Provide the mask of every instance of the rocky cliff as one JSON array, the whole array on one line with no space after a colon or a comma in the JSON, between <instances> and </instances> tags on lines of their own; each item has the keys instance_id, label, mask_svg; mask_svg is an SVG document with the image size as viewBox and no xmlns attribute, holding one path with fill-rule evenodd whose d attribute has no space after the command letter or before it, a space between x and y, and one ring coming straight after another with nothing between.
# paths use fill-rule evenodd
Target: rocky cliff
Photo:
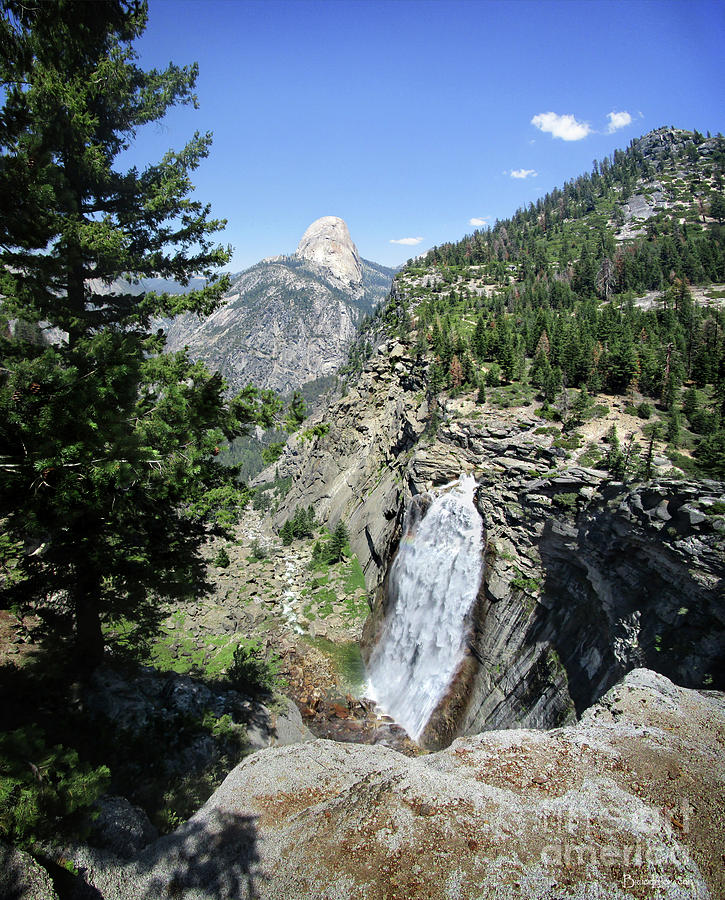
<instances>
[{"instance_id":1,"label":"rocky cliff","mask_svg":"<svg viewBox=\"0 0 725 900\"><path fill-rule=\"evenodd\" d=\"M722 766L725 712L722 695L678 688L665 677L640 668L632 672L574 725L552 731L506 730L459 739L446 751L411 759L382 746L365 746L322 741L257 752L234 769L204 807L177 831L151 845L132 862L85 848L68 854L98 897L119 900L171 896L192 900L221 897L298 900L314 897L389 900L501 897L540 898L717 898L725 891L722 836L725 789Z\"/></svg>"},{"instance_id":2,"label":"rocky cliff","mask_svg":"<svg viewBox=\"0 0 725 900\"><path fill-rule=\"evenodd\" d=\"M360 258L344 221L336 217L322 217L306 230L294 255L278 257L263 261L235 277L220 309L205 321L193 316L182 316L169 325L167 346L170 351L188 347L192 357L202 359L213 369L219 370L234 389L251 383L285 392L318 377L334 373L345 361L361 316L372 311L389 291L393 271Z\"/></svg>"},{"instance_id":3,"label":"rocky cliff","mask_svg":"<svg viewBox=\"0 0 725 900\"><path fill-rule=\"evenodd\" d=\"M310 443L291 441L279 463L279 474L292 476L292 484L277 520L279 525L299 505L311 505L333 528L342 517L351 531L351 546L361 560L375 605L363 638L368 647L375 641L388 602L384 578L398 543L404 509L410 498L472 471L479 481L478 503L487 535L484 582L470 626L469 656L422 740L429 746L444 746L456 734L503 727L552 727L568 721L595 701L628 670L644 664L692 687L725 685L725 605L723 594L725 523L721 484L660 477L633 486L614 481L605 472L584 467L561 445L560 431L542 425L533 408L503 409L477 406L470 400L431 400L424 391L424 367L399 340L391 339L380 346L347 394L311 419L328 424L328 431Z\"/></svg>"}]
</instances>

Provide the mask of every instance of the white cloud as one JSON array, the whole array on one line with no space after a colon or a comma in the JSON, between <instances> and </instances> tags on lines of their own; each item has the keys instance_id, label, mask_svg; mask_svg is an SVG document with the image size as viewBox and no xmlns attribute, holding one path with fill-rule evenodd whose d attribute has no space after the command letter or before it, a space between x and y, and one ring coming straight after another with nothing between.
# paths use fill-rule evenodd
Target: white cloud
<instances>
[{"instance_id":1,"label":"white cloud","mask_svg":"<svg viewBox=\"0 0 725 900\"><path fill-rule=\"evenodd\" d=\"M510 177L517 179L525 179L529 177L535 177L539 174L535 170L531 169L527 169L521 168L521 169L510 170Z\"/></svg>"},{"instance_id":2,"label":"white cloud","mask_svg":"<svg viewBox=\"0 0 725 900\"><path fill-rule=\"evenodd\" d=\"M469 219L469 225L476 227L480 227L486 225L488 217L473 217Z\"/></svg>"},{"instance_id":3,"label":"white cloud","mask_svg":"<svg viewBox=\"0 0 725 900\"><path fill-rule=\"evenodd\" d=\"M407 237L409 238L395 239L391 239L389 243L404 245L408 245L412 246L420 243L423 241L423 237Z\"/></svg>"},{"instance_id":4,"label":"white cloud","mask_svg":"<svg viewBox=\"0 0 725 900\"><path fill-rule=\"evenodd\" d=\"M530 122L542 131L550 133L553 137L568 141L577 141L586 137L593 131L588 123L577 121L574 116L569 114L559 115L553 112L548 112L535 115Z\"/></svg>"},{"instance_id":5,"label":"white cloud","mask_svg":"<svg viewBox=\"0 0 725 900\"><path fill-rule=\"evenodd\" d=\"M621 112L612 111L606 115L609 121L608 129L608 133L612 133L631 124L633 120L631 114L625 111Z\"/></svg>"}]
</instances>

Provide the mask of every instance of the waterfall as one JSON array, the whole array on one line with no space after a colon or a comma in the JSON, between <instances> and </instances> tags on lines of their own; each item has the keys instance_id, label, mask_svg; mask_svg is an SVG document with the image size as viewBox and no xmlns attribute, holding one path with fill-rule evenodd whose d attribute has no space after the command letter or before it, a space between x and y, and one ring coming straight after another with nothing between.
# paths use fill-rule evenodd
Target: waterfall
<instances>
[{"instance_id":1,"label":"waterfall","mask_svg":"<svg viewBox=\"0 0 725 900\"><path fill-rule=\"evenodd\" d=\"M419 738L433 712L445 693L464 655L466 617L476 598L482 575L482 523L473 501L476 484L474 476L462 476L459 481L436 497L425 516L419 520L418 507L412 503L406 512L403 539L389 575L389 593L392 603L381 637L371 655L368 666L368 695L415 739Z\"/></svg>"}]
</instances>

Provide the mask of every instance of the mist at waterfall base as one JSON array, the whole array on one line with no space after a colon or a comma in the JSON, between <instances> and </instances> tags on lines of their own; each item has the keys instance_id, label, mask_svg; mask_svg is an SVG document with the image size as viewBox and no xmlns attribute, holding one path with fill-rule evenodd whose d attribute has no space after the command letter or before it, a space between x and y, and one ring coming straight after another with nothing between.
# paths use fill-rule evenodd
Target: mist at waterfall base
<instances>
[{"instance_id":1,"label":"mist at waterfall base","mask_svg":"<svg viewBox=\"0 0 725 900\"><path fill-rule=\"evenodd\" d=\"M478 592L482 575L482 523L473 501L476 482L473 476L462 476L457 483L439 493L422 519L417 505L413 501L406 512L404 536L390 572L388 591L392 602L382 634L369 659L367 694L415 740L420 737L464 657L466 620Z\"/></svg>"}]
</instances>

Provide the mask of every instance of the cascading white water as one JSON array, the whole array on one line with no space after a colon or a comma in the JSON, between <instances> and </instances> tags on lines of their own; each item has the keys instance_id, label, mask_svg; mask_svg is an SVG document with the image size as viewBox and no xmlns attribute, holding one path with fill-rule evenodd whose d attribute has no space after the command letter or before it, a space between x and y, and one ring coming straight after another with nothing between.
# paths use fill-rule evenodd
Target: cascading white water
<instances>
[{"instance_id":1,"label":"cascading white water","mask_svg":"<svg viewBox=\"0 0 725 900\"><path fill-rule=\"evenodd\" d=\"M463 658L466 617L476 597L482 576L482 521L472 501L476 484L474 476L462 476L458 482L435 499L421 522L410 521L412 506L406 513L403 540L390 572L389 589L393 607L368 663L368 695L415 739L419 738Z\"/></svg>"}]
</instances>

